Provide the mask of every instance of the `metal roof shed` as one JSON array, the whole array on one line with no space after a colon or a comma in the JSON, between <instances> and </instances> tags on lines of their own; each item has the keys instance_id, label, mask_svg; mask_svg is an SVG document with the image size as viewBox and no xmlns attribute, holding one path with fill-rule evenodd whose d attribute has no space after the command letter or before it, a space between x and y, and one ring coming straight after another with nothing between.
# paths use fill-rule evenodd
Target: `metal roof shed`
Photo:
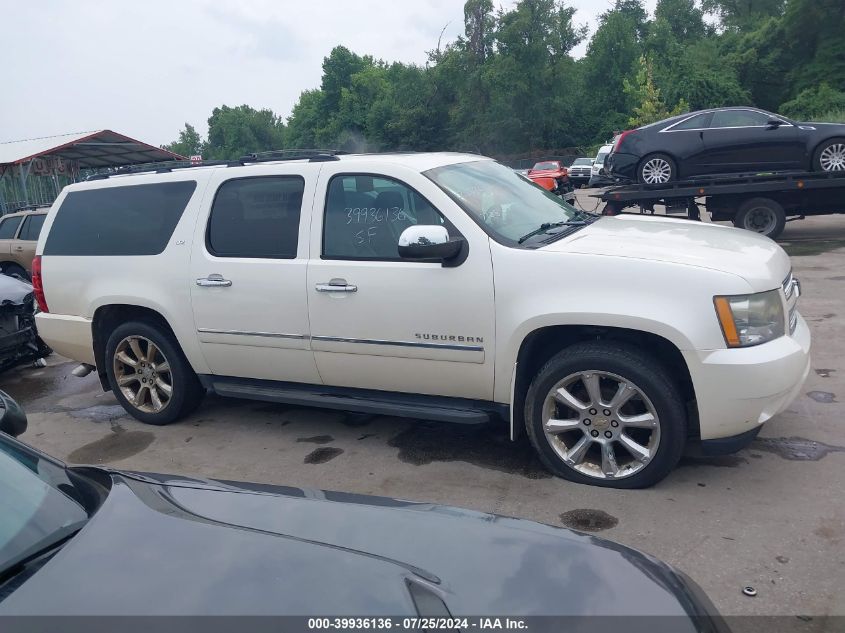
<instances>
[{"instance_id":1,"label":"metal roof shed","mask_svg":"<svg viewBox=\"0 0 845 633\"><path fill-rule=\"evenodd\" d=\"M7 212L34 205L51 203L65 185L79 180L81 170L93 170L148 163L187 160L182 156L109 130L95 131L0 143L0 211Z\"/></svg>"}]
</instances>

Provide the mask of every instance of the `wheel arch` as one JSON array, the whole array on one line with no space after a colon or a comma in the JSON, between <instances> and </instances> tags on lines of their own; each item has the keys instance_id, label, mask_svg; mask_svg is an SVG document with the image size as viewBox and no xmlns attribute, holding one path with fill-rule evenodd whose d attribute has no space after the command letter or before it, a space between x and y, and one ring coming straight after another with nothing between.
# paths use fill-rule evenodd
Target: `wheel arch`
<instances>
[{"instance_id":1,"label":"wheel arch","mask_svg":"<svg viewBox=\"0 0 845 633\"><path fill-rule=\"evenodd\" d=\"M513 399L511 403L510 434L512 440L516 440L525 429L524 408L526 395L532 379L546 362L562 349L583 341L610 341L627 343L636 347L663 363L676 378L686 404L690 436L699 436L699 427L694 387L688 367L679 347L664 336L650 331L612 326L567 324L563 325L549 325L535 328L522 338L516 358L516 370L513 379Z\"/></svg>"},{"instance_id":2,"label":"wheel arch","mask_svg":"<svg viewBox=\"0 0 845 633\"><path fill-rule=\"evenodd\" d=\"M845 144L845 135L839 134L833 134L835 135L828 136L815 143L810 153L810 171L814 171L818 152L824 144L834 140L840 140Z\"/></svg>"},{"instance_id":3,"label":"wheel arch","mask_svg":"<svg viewBox=\"0 0 845 633\"><path fill-rule=\"evenodd\" d=\"M640 170L647 159L656 155L664 155L670 158L674 164L674 167L676 171L675 177L676 181L681 176L680 162L679 158L670 150L655 150L645 153L636 164L636 170L635 174L639 182Z\"/></svg>"},{"instance_id":4,"label":"wheel arch","mask_svg":"<svg viewBox=\"0 0 845 633\"><path fill-rule=\"evenodd\" d=\"M132 304L119 303L101 305L94 312L92 323L92 336L95 362L99 379L105 392L111 389L106 372L105 348L110 335L119 324L132 320L140 320L161 328L171 334L178 347L182 347L173 329L168 321L158 310L145 306Z\"/></svg>"}]
</instances>

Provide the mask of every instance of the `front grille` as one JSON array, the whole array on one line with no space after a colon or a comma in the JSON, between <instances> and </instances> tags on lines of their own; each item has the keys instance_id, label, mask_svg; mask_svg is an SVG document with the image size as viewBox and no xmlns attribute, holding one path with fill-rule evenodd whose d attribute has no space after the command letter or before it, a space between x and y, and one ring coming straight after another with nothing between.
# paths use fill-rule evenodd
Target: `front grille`
<instances>
[{"instance_id":1,"label":"front grille","mask_svg":"<svg viewBox=\"0 0 845 633\"><path fill-rule=\"evenodd\" d=\"M783 282L782 285L786 300L789 301L791 298L794 291L793 274L791 270Z\"/></svg>"},{"instance_id":2,"label":"front grille","mask_svg":"<svg viewBox=\"0 0 845 633\"><path fill-rule=\"evenodd\" d=\"M797 308L800 286L798 281L794 276L791 269L789 273L782 283L782 287L784 294L786 303L788 307L788 317L789 333L794 335L798 322L798 313Z\"/></svg>"}]
</instances>

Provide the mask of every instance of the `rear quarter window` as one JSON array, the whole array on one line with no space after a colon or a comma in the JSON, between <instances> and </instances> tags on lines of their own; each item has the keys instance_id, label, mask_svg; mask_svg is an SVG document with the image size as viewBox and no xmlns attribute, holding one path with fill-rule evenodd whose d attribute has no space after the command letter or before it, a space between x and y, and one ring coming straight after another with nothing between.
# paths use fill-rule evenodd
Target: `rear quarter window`
<instances>
[{"instance_id":1,"label":"rear quarter window","mask_svg":"<svg viewBox=\"0 0 845 633\"><path fill-rule=\"evenodd\" d=\"M43 250L44 255L86 256L155 255L163 251L197 186L196 180L112 187L71 192L66 197L57 211Z\"/></svg>"},{"instance_id":2,"label":"rear quarter window","mask_svg":"<svg viewBox=\"0 0 845 633\"><path fill-rule=\"evenodd\" d=\"M0 239L12 239L15 235L22 218L22 216L17 216L3 219L0 223Z\"/></svg>"},{"instance_id":3,"label":"rear quarter window","mask_svg":"<svg viewBox=\"0 0 845 633\"><path fill-rule=\"evenodd\" d=\"M22 240L33 241L39 240L38 239L46 217L46 214L40 214L28 216L19 234L18 239Z\"/></svg>"}]
</instances>

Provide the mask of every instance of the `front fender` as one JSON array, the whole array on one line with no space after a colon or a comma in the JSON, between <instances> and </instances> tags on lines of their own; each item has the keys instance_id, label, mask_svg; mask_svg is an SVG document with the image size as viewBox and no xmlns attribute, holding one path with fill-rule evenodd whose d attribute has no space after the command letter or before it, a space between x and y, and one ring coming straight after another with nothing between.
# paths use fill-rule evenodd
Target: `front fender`
<instances>
[{"instance_id":1,"label":"front fender","mask_svg":"<svg viewBox=\"0 0 845 633\"><path fill-rule=\"evenodd\" d=\"M714 295L749 293L749 284L737 275L700 267L626 257L514 249L495 244L493 249L496 284L496 332L497 352L494 391L495 402L509 403L513 370L522 344L533 331L550 326L589 326L615 328L656 335L668 341L680 351L724 348L724 341L712 303Z\"/></svg>"}]
</instances>

